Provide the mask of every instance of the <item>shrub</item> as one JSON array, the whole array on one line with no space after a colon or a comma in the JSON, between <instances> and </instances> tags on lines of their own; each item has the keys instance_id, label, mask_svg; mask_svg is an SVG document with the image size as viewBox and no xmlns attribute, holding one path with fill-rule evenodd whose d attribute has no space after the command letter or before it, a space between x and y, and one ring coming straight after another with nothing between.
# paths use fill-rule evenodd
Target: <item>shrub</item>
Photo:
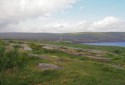
<instances>
[{"instance_id":1,"label":"shrub","mask_svg":"<svg viewBox=\"0 0 125 85\"><path fill-rule=\"evenodd\" d=\"M119 50L114 50L114 53L119 54L122 52Z\"/></svg>"},{"instance_id":2,"label":"shrub","mask_svg":"<svg viewBox=\"0 0 125 85\"><path fill-rule=\"evenodd\" d=\"M4 46L0 46L0 71L1 71L9 69L16 68L16 67L19 68L23 67L26 63L28 59L28 57L26 57L26 54L18 51L18 49L13 49L12 51L12 49L8 51L8 48L6 52L6 48Z\"/></svg>"}]
</instances>

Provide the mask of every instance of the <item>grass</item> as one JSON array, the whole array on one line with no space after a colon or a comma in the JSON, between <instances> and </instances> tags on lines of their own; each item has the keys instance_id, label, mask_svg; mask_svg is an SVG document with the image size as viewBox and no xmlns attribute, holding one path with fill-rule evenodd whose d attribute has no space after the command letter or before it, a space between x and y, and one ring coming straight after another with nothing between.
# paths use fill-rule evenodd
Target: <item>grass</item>
<instances>
[{"instance_id":1,"label":"grass","mask_svg":"<svg viewBox=\"0 0 125 85\"><path fill-rule=\"evenodd\" d=\"M20 52L16 49L9 47L5 48L4 46L0 46L0 71L3 71L8 69L19 68L23 67L24 64L25 66L25 64L28 60L28 58L24 56L28 56L24 53Z\"/></svg>"},{"instance_id":2,"label":"grass","mask_svg":"<svg viewBox=\"0 0 125 85\"><path fill-rule=\"evenodd\" d=\"M12 49L9 54L4 55L5 47L1 42L0 49L1 51L0 56L1 56L6 59L5 60L4 62L0 62L1 64L6 63L8 66L10 63L14 63L13 67L10 66L5 69L2 71L0 71L0 85L125 85L125 76L124 78L125 73L125 69L119 69L112 67L112 64L116 64L125 65L125 61L124 52L125 48L119 47L106 47L96 46L92 46L77 44L61 42L50 42L42 43L41 41L41 44L47 44L63 46L78 48L90 49L94 49L108 51L115 54L116 56L108 54L105 56L103 57L109 57L113 58L112 62L108 63L104 62L100 62L88 59L83 56L76 56L59 51L55 50L49 50L43 49L41 45L38 44L40 43L34 42L30 42L28 43L32 43L28 45L34 49L30 52L25 52L23 53L16 50L19 50L19 48L13 48L15 49L12 53ZM62 70L42 70L36 67L40 63L48 63L53 64L64 67L64 69ZM38 54L40 55L44 55L48 57L47 59L42 59L33 57L29 57L27 54L29 53ZM6 60L9 58L10 60L8 64ZM19 64L14 64L15 60ZM0 66L1 68L3 65ZM117 50L119 51L114 51ZM22 65L21 67L19 66ZM17 67L19 68L14 68Z\"/></svg>"}]
</instances>

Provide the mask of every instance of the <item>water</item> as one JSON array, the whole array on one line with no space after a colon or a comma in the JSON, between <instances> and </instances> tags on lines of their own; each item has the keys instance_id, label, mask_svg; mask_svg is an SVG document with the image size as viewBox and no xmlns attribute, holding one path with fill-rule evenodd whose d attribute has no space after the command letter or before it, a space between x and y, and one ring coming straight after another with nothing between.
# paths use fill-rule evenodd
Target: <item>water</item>
<instances>
[{"instance_id":1,"label":"water","mask_svg":"<svg viewBox=\"0 0 125 85\"><path fill-rule=\"evenodd\" d=\"M100 43L82 43L85 44L92 45L105 46L116 46L125 47L125 42L104 42Z\"/></svg>"}]
</instances>

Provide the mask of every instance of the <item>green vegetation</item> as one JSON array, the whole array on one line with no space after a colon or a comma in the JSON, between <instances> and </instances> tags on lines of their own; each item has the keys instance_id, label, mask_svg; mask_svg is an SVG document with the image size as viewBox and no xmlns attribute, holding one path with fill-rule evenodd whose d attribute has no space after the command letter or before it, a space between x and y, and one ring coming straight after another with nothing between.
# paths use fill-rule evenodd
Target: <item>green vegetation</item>
<instances>
[{"instance_id":1,"label":"green vegetation","mask_svg":"<svg viewBox=\"0 0 125 85\"><path fill-rule=\"evenodd\" d=\"M125 85L125 76L124 78L125 72L125 48L119 47L113 47L93 46L79 44L76 44L68 42L41 42L27 41L23 42L13 41L9 42L5 41L0 42L0 85ZM38 65L40 63L44 63L53 64L64 68L65 69L57 70L43 70L43 68L39 68ZM20 44L26 44L30 47L33 49L31 51L23 49L25 48ZM101 58L110 59L112 60L107 62L107 60L103 61L99 60ZM82 53L85 55L79 54L80 55L75 55L75 51L77 53ZM51 48L47 49L44 47L47 46ZM67 52L69 49L71 51ZM96 53L97 52L95 51L99 52L101 53ZM94 51L95 53L91 53Z\"/></svg>"},{"instance_id":2,"label":"green vegetation","mask_svg":"<svg viewBox=\"0 0 125 85\"><path fill-rule=\"evenodd\" d=\"M17 49L9 49L8 47L7 51L4 47L5 46L1 46L0 51L0 71L3 71L8 69L17 68L15 67L20 68L24 66L22 65L25 65L28 60L29 59L25 56L27 55L23 53L18 51Z\"/></svg>"}]
</instances>

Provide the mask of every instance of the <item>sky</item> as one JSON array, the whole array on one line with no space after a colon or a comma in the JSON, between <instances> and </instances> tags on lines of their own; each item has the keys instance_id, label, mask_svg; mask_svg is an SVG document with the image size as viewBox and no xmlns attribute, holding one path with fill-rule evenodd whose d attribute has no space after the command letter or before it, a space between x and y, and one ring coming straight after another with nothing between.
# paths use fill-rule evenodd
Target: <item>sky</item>
<instances>
[{"instance_id":1,"label":"sky","mask_svg":"<svg viewBox=\"0 0 125 85\"><path fill-rule=\"evenodd\" d=\"M125 32L125 0L0 0L0 32L23 32L42 33L65 33L84 32Z\"/></svg>"}]
</instances>

